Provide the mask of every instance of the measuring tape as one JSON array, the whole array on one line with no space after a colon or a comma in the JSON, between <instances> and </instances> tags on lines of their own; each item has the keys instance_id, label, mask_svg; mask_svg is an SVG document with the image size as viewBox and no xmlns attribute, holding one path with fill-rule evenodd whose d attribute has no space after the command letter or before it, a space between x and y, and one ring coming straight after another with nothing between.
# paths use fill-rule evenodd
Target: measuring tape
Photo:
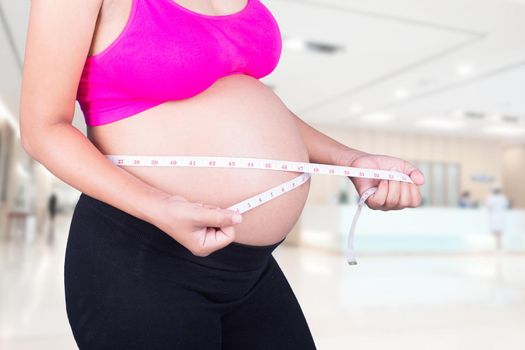
<instances>
[{"instance_id":1,"label":"measuring tape","mask_svg":"<svg viewBox=\"0 0 525 350\"><path fill-rule=\"evenodd\" d=\"M242 214L302 185L310 178L310 174L320 174L399 181L413 183L409 176L399 172L382 170L323 164L260 158L203 156L146 156L124 155L105 155L110 161L119 166L169 166L188 167L245 168L297 172L302 172L299 176L227 208ZM353 219L348 236L346 259L351 266L357 264L354 254L354 245L355 227L362 208L369 196L376 192L377 187L373 187L366 190L361 196L358 202L358 207Z\"/></svg>"}]
</instances>

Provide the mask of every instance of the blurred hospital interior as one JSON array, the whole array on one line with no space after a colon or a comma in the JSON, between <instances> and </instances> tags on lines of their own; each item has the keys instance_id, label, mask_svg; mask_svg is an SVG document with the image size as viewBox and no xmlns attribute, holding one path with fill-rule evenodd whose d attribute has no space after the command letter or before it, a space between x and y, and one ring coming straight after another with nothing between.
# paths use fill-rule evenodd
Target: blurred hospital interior
<instances>
[{"instance_id":1,"label":"blurred hospital interior","mask_svg":"<svg viewBox=\"0 0 525 350\"><path fill-rule=\"evenodd\" d=\"M423 199L421 207L392 211L379 211L364 207L357 225L355 245L358 265L349 267L344 258L348 231L357 206L358 195L348 177L313 175L307 205L284 243L274 252L300 302L319 350L360 349L439 349L514 350L525 349L525 135L525 0L260 0L275 14L284 41L281 61L273 73L263 79L294 113L317 129L348 146L371 153L390 155L409 160L425 174L426 182L420 189ZM64 251L72 212L80 194L27 155L20 144L18 119L21 77L30 0L0 0L0 350L77 349L65 313L63 278ZM78 104L73 124L81 131L87 130Z\"/></svg>"}]
</instances>

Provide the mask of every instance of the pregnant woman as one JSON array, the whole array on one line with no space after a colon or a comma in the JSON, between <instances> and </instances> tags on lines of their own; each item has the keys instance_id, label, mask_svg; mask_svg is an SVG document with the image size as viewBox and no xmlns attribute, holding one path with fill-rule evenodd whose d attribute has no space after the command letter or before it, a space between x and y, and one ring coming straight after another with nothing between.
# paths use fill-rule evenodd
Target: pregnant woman
<instances>
[{"instance_id":1,"label":"pregnant woman","mask_svg":"<svg viewBox=\"0 0 525 350\"><path fill-rule=\"evenodd\" d=\"M293 114L271 90L258 80L274 71L281 54L282 42L278 23L261 0L32 0L24 65L20 121L23 149L58 177L82 192L72 218L66 252L65 281L67 315L79 349L302 349L316 349L297 299L271 253L283 241L300 216L309 192L309 182L241 215L227 207L295 177L299 173L249 169L170 167L121 167L107 159L106 155L204 156L249 157L350 166L399 171L409 176L414 183L373 179L351 179L359 193L375 185L379 189L366 202L373 209L388 210L419 206L420 196L417 186L424 182L423 175L408 162L389 156L367 154L346 146L317 131ZM87 137L72 125L76 99L81 106L87 126Z\"/></svg>"}]
</instances>

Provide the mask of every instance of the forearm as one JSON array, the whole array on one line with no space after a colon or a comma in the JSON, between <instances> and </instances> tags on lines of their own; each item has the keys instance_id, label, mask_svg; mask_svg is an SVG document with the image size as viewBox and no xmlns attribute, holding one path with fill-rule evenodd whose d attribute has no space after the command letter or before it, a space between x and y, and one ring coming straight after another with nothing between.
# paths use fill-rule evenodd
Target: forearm
<instances>
[{"instance_id":1,"label":"forearm","mask_svg":"<svg viewBox=\"0 0 525 350\"><path fill-rule=\"evenodd\" d=\"M308 150L309 158L310 162L314 163L331 164L335 164L339 162L342 157L344 157L346 162L351 162L354 158L367 153L362 151L351 148L331 138L312 127L301 119L296 114L292 113L298 127Z\"/></svg>"},{"instance_id":2,"label":"forearm","mask_svg":"<svg viewBox=\"0 0 525 350\"><path fill-rule=\"evenodd\" d=\"M109 204L146 221L150 221L153 212L161 199L165 198L168 194L148 184L114 164L103 155L84 134L70 124L64 122L40 128L38 135L26 136L24 140L24 147L30 156L43 165L56 176L73 187L86 194Z\"/></svg>"}]
</instances>

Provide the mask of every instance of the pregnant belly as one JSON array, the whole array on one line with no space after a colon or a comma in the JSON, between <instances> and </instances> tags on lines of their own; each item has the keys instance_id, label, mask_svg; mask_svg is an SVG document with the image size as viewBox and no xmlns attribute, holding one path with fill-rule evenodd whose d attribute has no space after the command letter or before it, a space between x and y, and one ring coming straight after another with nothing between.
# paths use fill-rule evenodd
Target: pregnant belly
<instances>
[{"instance_id":1,"label":"pregnant belly","mask_svg":"<svg viewBox=\"0 0 525 350\"><path fill-rule=\"evenodd\" d=\"M278 97L260 81L244 74L234 74L218 80L204 92L185 100L167 102L136 115L110 124L88 128L88 137L103 154L140 155L179 155L247 157L276 159L309 162L307 149L290 112ZM284 172L271 170L249 169L167 167L146 167L130 166L122 168L142 180L168 193L182 195L189 200L226 208L298 176L300 172ZM298 220L307 199L310 183L309 179L305 184L243 214L243 223L236 225L236 242L253 245L265 245L274 243L284 238Z\"/></svg>"}]
</instances>

